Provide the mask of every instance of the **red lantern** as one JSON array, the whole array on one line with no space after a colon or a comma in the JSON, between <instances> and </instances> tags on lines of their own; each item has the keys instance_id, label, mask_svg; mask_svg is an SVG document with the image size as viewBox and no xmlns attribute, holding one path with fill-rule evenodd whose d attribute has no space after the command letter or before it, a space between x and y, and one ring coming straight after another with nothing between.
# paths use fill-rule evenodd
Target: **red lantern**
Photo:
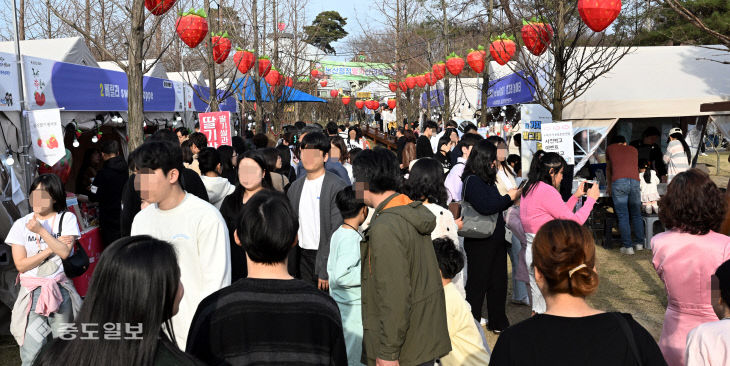
<instances>
[{"instance_id":1,"label":"red lantern","mask_svg":"<svg viewBox=\"0 0 730 366\"><path fill-rule=\"evenodd\" d=\"M316 69L312 69L310 73L312 77L316 79L317 78L321 77L322 75L320 71Z\"/></svg>"},{"instance_id":2,"label":"red lantern","mask_svg":"<svg viewBox=\"0 0 730 366\"><path fill-rule=\"evenodd\" d=\"M406 92L408 89L408 87L406 83L404 82L399 82L398 85L402 92Z\"/></svg>"},{"instance_id":3,"label":"red lantern","mask_svg":"<svg viewBox=\"0 0 730 366\"><path fill-rule=\"evenodd\" d=\"M394 99L389 99L388 101L388 105L389 109L393 110L396 106L396 100Z\"/></svg>"},{"instance_id":4,"label":"red lantern","mask_svg":"<svg viewBox=\"0 0 730 366\"><path fill-rule=\"evenodd\" d=\"M416 79L417 85L421 88L425 87L426 83L427 83L426 80L425 75L420 75L416 77Z\"/></svg>"},{"instance_id":5,"label":"red lantern","mask_svg":"<svg viewBox=\"0 0 730 366\"><path fill-rule=\"evenodd\" d=\"M343 96L341 100L344 105L348 105L351 99L351 97L347 96Z\"/></svg>"},{"instance_id":6,"label":"red lantern","mask_svg":"<svg viewBox=\"0 0 730 366\"><path fill-rule=\"evenodd\" d=\"M551 25L535 20L529 21L531 22L523 21L521 32L523 42L528 50L535 55L538 56L546 51L550 43L553 36L553 31Z\"/></svg>"},{"instance_id":7,"label":"red lantern","mask_svg":"<svg viewBox=\"0 0 730 366\"><path fill-rule=\"evenodd\" d=\"M446 67L452 75L457 76L461 73L465 65L465 63L463 59L459 57L453 52L448 58L446 62Z\"/></svg>"},{"instance_id":8,"label":"red lantern","mask_svg":"<svg viewBox=\"0 0 730 366\"><path fill-rule=\"evenodd\" d=\"M234 55L234 62L238 69L242 74L245 74L251 69L255 62L254 54L253 51L247 50L241 50L239 47Z\"/></svg>"},{"instance_id":9,"label":"red lantern","mask_svg":"<svg viewBox=\"0 0 730 366\"><path fill-rule=\"evenodd\" d=\"M425 75L428 85L433 86L436 84L437 80L433 75L432 73L428 73Z\"/></svg>"},{"instance_id":10,"label":"red lantern","mask_svg":"<svg viewBox=\"0 0 730 366\"><path fill-rule=\"evenodd\" d=\"M405 81L408 89L412 89L416 87L417 81L415 77L411 75L410 75L408 76L407 76Z\"/></svg>"},{"instance_id":11,"label":"red lantern","mask_svg":"<svg viewBox=\"0 0 730 366\"><path fill-rule=\"evenodd\" d=\"M445 77L446 69L446 64L443 62L441 62L436 64L432 66L433 75L437 78L435 79L440 80Z\"/></svg>"},{"instance_id":12,"label":"red lantern","mask_svg":"<svg viewBox=\"0 0 730 366\"><path fill-rule=\"evenodd\" d=\"M331 91L330 89L330 94L332 98L336 98L339 92L337 89L332 89Z\"/></svg>"},{"instance_id":13,"label":"red lantern","mask_svg":"<svg viewBox=\"0 0 730 366\"><path fill-rule=\"evenodd\" d=\"M175 4L176 0L145 0L145 6L152 14L157 16L161 15L165 13Z\"/></svg>"},{"instance_id":14,"label":"red lantern","mask_svg":"<svg viewBox=\"0 0 730 366\"><path fill-rule=\"evenodd\" d=\"M282 77L278 70L274 68L272 68L266 76L265 78L266 82L273 86L276 86L280 84Z\"/></svg>"},{"instance_id":15,"label":"red lantern","mask_svg":"<svg viewBox=\"0 0 730 366\"><path fill-rule=\"evenodd\" d=\"M470 67L475 73L480 74L484 71L485 65L484 55L480 51L476 50L472 50L467 56L467 62Z\"/></svg>"},{"instance_id":16,"label":"red lantern","mask_svg":"<svg viewBox=\"0 0 730 366\"><path fill-rule=\"evenodd\" d=\"M365 102L361 100L357 100L355 103L355 106L359 109L363 109L363 108L365 104Z\"/></svg>"},{"instance_id":17,"label":"red lantern","mask_svg":"<svg viewBox=\"0 0 730 366\"><path fill-rule=\"evenodd\" d=\"M322 87L326 87L328 85L328 81L326 80L322 80L321 82L320 80L320 84Z\"/></svg>"},{"instance_id":18,"label":"red lantern","mask_svg":"<svg viewBox=\"0 0 730 366\"><path fill-rule=\"evenodd\" d=\"M261 56L258 60L258 68L259 76L265 78L269 73L271 69L272 65L270 60L269 58L265 56Z\"/></svg>"},{"instance_id":19,"label":"red lantern","mask_svg":"<svg viewBox=\"0 0 730 366\"><path fill-rule=\"evenodd\" d=\"M290 77L286 77L285 86L289 87L293 87L293 85L294 83L292 78Z\"/></svg>"},{"instance_id":20,"label":"red lantern","mask_svg":"<svg viewBox=\"0 0 730 366\"><path fill-rule=\"evenodd\" d=\"M595 32L600 32L606 29L617 17L621 10L622 4L620 0L593 0L589 1L585 0L578 0L578 10L581 17L586 25Z\"/></svg>"},{"instance_id":21,"label":"red lantern","mask_svg":"<svg viewBox=\"0 0 730 366\"><path fill-rule=\"evenodd\" d=\"M516 43L510 38L503 34L491 42L490 47L490 53L492 57L497 63L501 65L505 65L512 57L516 51Z\"/></svg>"},{"instance_id":22,"label":"red lantern","mask_svg":"<svg viewBox=\"0 0 730 366\"><path fill-rule=\"evenodd\" d=\"M396 92L396 91L398 87L397 83L393 81L389 82L389 88L391 91L392 92Z\"/></svg>"}]
</instances>

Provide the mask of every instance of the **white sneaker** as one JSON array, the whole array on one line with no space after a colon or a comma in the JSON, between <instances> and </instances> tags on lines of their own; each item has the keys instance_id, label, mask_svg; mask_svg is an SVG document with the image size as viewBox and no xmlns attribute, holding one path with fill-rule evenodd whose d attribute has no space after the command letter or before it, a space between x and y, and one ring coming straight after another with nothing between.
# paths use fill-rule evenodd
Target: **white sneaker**
<instances>
[{"instance_id":1,"label":"white sneaker","mask_svg":"<svg viewBox=\"0 0 730 366\"><path fill-rule=\"evenodd\" d=\"M644 249L644 246L641 244L636 244L634 247L636 251L640 251Z\"/></svg>"},{"instance_id":2,"label":"white sneaker","mask_svg":"<svg viewBox=\"0 0 730 366\"><path fill-rule=\"evenodd\" d=\"M699 154L704 157L705 156L709 156L707 154L703 152L704 153Z\"/></svg>"},{"instance_id":3,"label":"white sneaker","mask_svg":"<svg viewBox=\"0 0 730 366\"><path fill-rule=\"evenodd\" d=\"M620 249L620 253L628 255L634 255L634 249L630 247L621 247Z\"/></svg>"},{"instance_id":4,"label":"white sneaker","mask_svg":"<svg viewBox=\"0 0 730 366\"><path fill-rule=\"evenodd\" d=\"M480 325L485 326L488 324L488 320L484 318L481 318L480 323Z\"/></svg>"}]
</instances>

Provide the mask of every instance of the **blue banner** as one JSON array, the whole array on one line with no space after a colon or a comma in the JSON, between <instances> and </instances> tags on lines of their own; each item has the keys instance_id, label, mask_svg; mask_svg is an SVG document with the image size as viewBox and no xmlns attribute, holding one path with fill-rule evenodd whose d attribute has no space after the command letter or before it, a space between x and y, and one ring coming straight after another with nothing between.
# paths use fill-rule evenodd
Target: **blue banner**
<instances>
[{"instance_id":1,"label":"blue banner","mask_svg":"<svg viewBox=\"0 0 730 366\"><path fill-rule=\"evenodd\" d=\"M534 93L531 84L534 84L532 77L528 76L529 83L523 78L524 72L519 70L519 72L503 77L491 83L488 89L488 94L487 107L495 107L518 104L529 103L534 102ZM479 106L482 100L479 100Z\"/></svg>"}]
</instances>

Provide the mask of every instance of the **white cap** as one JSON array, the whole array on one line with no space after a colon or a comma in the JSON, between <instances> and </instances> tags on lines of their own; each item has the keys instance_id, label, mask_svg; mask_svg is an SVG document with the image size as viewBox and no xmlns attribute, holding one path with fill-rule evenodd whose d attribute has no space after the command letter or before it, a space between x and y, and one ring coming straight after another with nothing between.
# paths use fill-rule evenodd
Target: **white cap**
<instances>
[{"instance_id":1,"label":"white cap","mask_svg":"<svg viewBox=\"0 0 730 366\"><path fill-rule=\"evenodd\" d=\"M669 135L672 135L676 133L683 134L683 132L679 127L675 127L669 130Z\"/></svg>"}]
</instances>

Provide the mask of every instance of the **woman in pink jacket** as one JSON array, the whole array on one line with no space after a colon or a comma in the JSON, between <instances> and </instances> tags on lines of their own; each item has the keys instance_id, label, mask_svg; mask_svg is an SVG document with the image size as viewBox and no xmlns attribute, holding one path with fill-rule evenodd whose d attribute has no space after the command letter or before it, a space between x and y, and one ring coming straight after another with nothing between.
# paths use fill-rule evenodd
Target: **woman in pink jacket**
<instances>
[{"instance_id":1,"label":"woman in pink jacket","mask_svg":"<svg viewBox=\"0 0 730 366\"><path fill-rule=\"evenodd\" d=\"M727 209L727 205L722 193L705 172L694 169L676 175L659 203L659 219L669 231L656 235L652 240L653 264L659 276L666 285L668 304L659 345L669 366L683 366L686 341L689 331L703 323L717 320L711 304L711 276L722 263L730 258L730 237L715 232L720 225Z\"/></svg>"}]
</instances>

